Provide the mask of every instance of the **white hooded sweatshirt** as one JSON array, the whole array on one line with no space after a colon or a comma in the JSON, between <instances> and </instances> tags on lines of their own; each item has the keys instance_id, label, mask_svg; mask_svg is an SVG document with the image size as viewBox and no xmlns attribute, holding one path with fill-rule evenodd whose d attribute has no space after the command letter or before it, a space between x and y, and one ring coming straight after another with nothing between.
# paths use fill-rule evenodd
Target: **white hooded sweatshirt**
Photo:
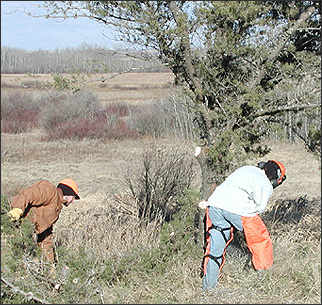
<instances>
[{"instance_id":1,"label":"white hooded sweatshirt","mask_svg":"<svg viewBox=\"0 0 322 305\"><path fill-rule=\"evenodd\" d=\"M252 217L263 212L267 205L269 199L274 191L271 183L263 170L255 166L243 166L235 171L227 177L225 181L217 187L207 201L207 205L216 207L237 214L241 216Z\"/></svg>"}]
</instances>

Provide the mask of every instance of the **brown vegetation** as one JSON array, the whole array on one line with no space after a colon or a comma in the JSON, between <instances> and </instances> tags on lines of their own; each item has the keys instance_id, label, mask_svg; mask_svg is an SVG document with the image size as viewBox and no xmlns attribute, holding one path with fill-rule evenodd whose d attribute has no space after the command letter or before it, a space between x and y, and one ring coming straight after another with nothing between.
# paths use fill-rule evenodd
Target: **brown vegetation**
<instances>
[{"instance_id":1,"label":"brown vegetation","mask_svg":"<svg viewBox=\"0 0 322 305\"><path fill-rule=\"evenodd\" d=\"M55 225L56 243L57 247L65 245L72 255L81 244L87 259L92 258L91 264L75 259L75 267L69 267L71 282L66 281L60 294L31 276L24 280L24 291L42 292L41 297L63 303L66 298L73 303L214 303L320 303L321 274L320 223L321 168L320 160L306 150L301 143L267 141L271 151L262 160L247 160L250 165L263 160L274 159L281 161L286 167L287 180L274 193L269 204L265 220L273 239L275 263L272 269L260 274L243 269L246 258L232 247L228 250L226 263L217 289L208 293L202 292L199 274L202 257L202 248L198 249L200 255L193 252L183 253L179 242L191 228L192 224L187 222L181 230L173 224L163 228L163 238L167 237L175 255L164 261L162 272L156 266L146 265L144 271L134 264L161 263L162 257L153 258L160 242L160 222L156 219L143 228L135 214L125 213L131 208L135 210L132 199L128 197L125 180L129 172L134 177L140 171L143 151L160 146L166 151L181 150L193 156L195 145L194 140L180 141L175 138L160 138L146 137L135 139L101 141L90 139L80 141L72 140L41 141L41 129L34 129L18 134L1 134L1 194L10 198L21 188L42 179L46 179L55 184L67 176L76 179L82 199L62 211L59 221ZM159 95L164 96L170 93L166 85L172 75L162 74L119 75L106 88L102 88L101 83L91 83L90 88L99 95L102 104L121 100L138 104L145 103ZM192 165L197 173L192 182L192 188L198 191L200 187L200 174L197 160ZM8 77L1 75L6 84L19 82L28 77L16 75ZM15 275L5 268L1 276L10 278ZM64 256L60 255L61 277L64 270ZM188 205L197 207L198 201L195 197ZM24 266L32 266L37 263L24 260ZM84 281L76 271L83 272L82 264L85 272ZM138 90L122 90L127 87L137 86ZM111 269L114 276L110 277L105 274ZM145 256L147 252L151 256L149 261ZM22 284L18 278L14 285ZM117 81L122 89L117 91ZM7 87L1 90L13 90Z\"/></svg>"},{"instance_id":2,"label":"brown vegetation","mask_svg":"<svg viewBox=\"0 0 322 305\"><path fill-rule=\"evenodd\" d=\"M160 73L132 73L117 74L117 73L104 74L103 78L108 79L102 82L102 75L94 75L85 77L85 81L89 83L84 87L93 90L102 104L105 105L111 102L128 102L133 105L145 103L165 96L170 94L174 77L172 73L168 72ZM48 82L52 82L52 75L48 74L1 74L1 91L5 92L13 89L26 92L42 92L40 84L46 89L46 85ZM35 86L23 86L27 83L29 84L34 81ZM62 74L62 76L66 77L70 76L67 74Z\"/></svg>"}]
</instances>

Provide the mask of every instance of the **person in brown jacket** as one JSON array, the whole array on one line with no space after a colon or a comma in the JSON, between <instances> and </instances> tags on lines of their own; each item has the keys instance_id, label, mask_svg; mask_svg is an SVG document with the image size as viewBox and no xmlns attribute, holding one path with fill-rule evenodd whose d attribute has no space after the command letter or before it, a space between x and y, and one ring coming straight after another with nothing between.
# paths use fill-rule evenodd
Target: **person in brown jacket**
<instances>
[{"instance_id":1,"label":"person in brown jacket","mask_svg":"<svg viewBox=\"0 0 322 305\"><path fill-rule=\"evenodd\" d=\"M48 181L44 180L38 182L33 185L20 190L12 199L11 206L12 209L7 213L11 221L14 221L26 217L33 223L36 235L37 235L37 244L42 251L45 260L51 262L55 267L56 259L53 244L53 239L52 235L53 229L53 225L58 219L63 205L68 206L76 199L76 200L80 199L78 192L78 186L71 178L61 180L57 187Z\"/></svg>"}]
</instances>

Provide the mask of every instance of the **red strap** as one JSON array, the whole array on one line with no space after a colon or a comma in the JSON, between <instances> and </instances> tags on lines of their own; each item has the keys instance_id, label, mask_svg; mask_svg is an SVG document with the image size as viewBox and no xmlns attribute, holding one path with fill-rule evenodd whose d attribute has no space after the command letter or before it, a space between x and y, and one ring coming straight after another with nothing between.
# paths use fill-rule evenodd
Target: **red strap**
<instances>
[{"instance_id":1,"label":"red strap","mask_svg":"<svg viewBox=\"0 0 322 305\"><path fill-rule=\"evenodd\" d=\"M206 214L206 246L204 255L203 268L203 275L207 274L206 273L207 265L210 258L211 260L210 249L210 234L207 234L212 227L212 222L209 216L209 207L207 207ZM231 227L230 229L231 235L230 233L230 238L226 243L222 256L222 261L219 267L219 273L221 270L225 262L225 255L227 248L227 247L231 241L232 241L234 236L233 233L233 227Z\"/></svg>"}]
</instances>

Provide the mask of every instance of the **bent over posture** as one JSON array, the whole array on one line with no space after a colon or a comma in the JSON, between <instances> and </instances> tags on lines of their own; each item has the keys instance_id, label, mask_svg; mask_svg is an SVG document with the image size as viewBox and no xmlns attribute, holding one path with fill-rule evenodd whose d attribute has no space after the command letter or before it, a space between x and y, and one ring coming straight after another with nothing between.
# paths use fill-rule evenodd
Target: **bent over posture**
<instances>
[{"instance_id":1,"label":"bent over posture","mask_svg":"<svg viewBox=\"0 0 322 305\"><path fill-rule=\"evenodd\" d=\"M271 239L264 223L259 215L264 211L275 187L279 186L286 178L284 165L277 161L271 159L266 162L261 162L257 166L244 166L238 169L228 176L222 184L217 186L207 201L203 201L199 203L199 208L206 208L205 224L206 236L206 244L203 262L203 289L206 290L216 286L222 268L224 264L226 248L233 238L233 230L234 228L244 233L247 245L252 255L252 264L256 270L267 269L273 265L273 248Z\"/></svg>"},{"instance_id":2,"label":"bent over posture","mask_svg":"<svg viewBox=\"0 0 322 305\"><path fill-rule=\"evenodd\" d=\"M41 249L45 260L55 263L55 256L52 237L53 225L58 219L63 205L67 206L72 203L76 199L80 199L77 184L71 179L67 178L62 180L57 187L48 181L44 180L38 182L33 185L19 191L12 199L11 205L12 209L7 213L11 221L26 217L34 224L35 232L37 235L37 244Z\"/></svg>"}]
</instances>

